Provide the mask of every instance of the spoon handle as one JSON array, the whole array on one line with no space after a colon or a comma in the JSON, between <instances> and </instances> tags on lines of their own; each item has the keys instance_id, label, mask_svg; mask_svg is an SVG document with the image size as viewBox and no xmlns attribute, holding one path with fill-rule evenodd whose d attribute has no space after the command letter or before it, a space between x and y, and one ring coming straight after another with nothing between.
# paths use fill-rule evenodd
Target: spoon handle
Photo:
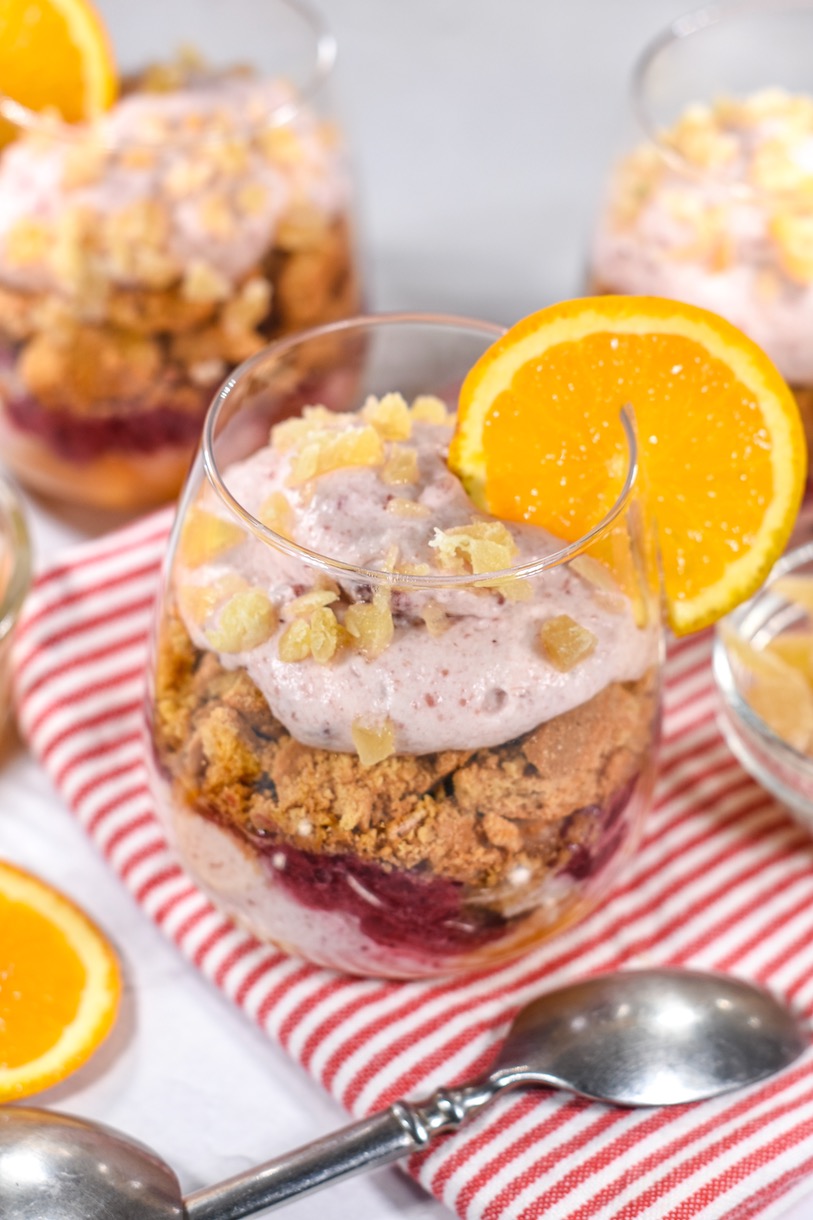
<instances>
[{"instance_id":1,"label":"spoon handle","mask_svg":"<svg viewBox=\"0 0 813 1220\"><path fill-rule=\"evenodd\" d=\"M366 1170L382 1167L426 1146L440 1133L453 1131L492 1099L497 1090L487 1082L455 1089L439 1089L426 1100L412 1103L399 1100L389 1108L217 1185L196 1191L184 1199L186 1220L234 1220L260 1212L319 1189L328 1184Z\"/></svg>"}]
</instances>

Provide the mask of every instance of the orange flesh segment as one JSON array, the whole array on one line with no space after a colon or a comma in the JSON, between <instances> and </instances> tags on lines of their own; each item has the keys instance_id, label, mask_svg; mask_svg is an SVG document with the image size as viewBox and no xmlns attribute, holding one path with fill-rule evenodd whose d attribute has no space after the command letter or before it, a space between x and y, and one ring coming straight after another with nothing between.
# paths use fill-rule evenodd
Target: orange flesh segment
<instances>
[{"instance_id":1,"label":"orange flesh segment","mask_svg":"<svg viewBox=\"0 0 813 1220\"><path fill-rule=\"evenodd\" d=\"M20 902L12 902L0 894L0 1067L17 1067L37 1058L56 1043L64 1027L75 1018L86 977L84 966L62 932L37 912Z\"/></svg>"},{"instance_id":2,"label":"orange flesh segment","mask_svg":"<svg viewBox=\"0 0 813 1220\"><path fill-rule=\"evenodd\" d=\"M601 521L621 492L626 464L626 445L617 414L623 405L632 404L636 419L642 466L646 469L655 513L668 500L668 525L664 524L660 539L665 571L678 577L666 596L695 597L699 584L720 579L730 558L751 545L773 489L773 472L768 464L755 466L744 484L740 472L760 431L760 410L755 398L722 362L713 358L696 341L673 335L612 335L606 332L552 348L537 361L522 367L513 378L510 390L500 395L485 420L485 441L489 509L497 516L530 521L571 542L579 538ZM523 445L515 443L531 403L542 399L545 403L544 419L536 432L523 431ZM722 521L716 512L705 523L696 506L705 498L732 505L737 511ZM687 537L706 551L701 568L693 578L682 541ZM710 420L705 403L710 393L726 408ZM562 495L551 496L549 486L559 482ZM669 413L668 436L663 436L663 416ZM516 488L539 491L526 499ZM715 456L713 472L706 456L711 448ZM566 474L561 474L566 449ZM615 466L619 474L606 476Z\"/></svg>"}]
</instances>

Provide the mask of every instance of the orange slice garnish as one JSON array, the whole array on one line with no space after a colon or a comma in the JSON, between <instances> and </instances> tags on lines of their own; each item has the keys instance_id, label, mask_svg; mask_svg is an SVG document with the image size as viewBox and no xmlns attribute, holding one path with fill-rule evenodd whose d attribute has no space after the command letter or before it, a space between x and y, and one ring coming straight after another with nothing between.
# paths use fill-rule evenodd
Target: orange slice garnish
<instances>
[{"instance_id":1,"label":"orange slice garnish","mask_svg":"<svg viewBox=\"0 0 813 1220\"><path fill-rule=\"evenodd\" d=\"M797 515L806 477L806 446L795 398L767 356L735 327L710 312L674 301L632 296L607 296L563 302L541 311L516 324L479 359L463 383L449 462L477 504L499 518L536 523L565 541L577 541L604 518L621 491L627 467L627 448L619 414L628 403L635 414L648 505L656 520L669 621L675 633L686 634L715 621L758 589L787 541Z\"/></svg>"},{"instance_id":2,"label":"orange slice garnish","mask_svg":"<svg viewBox=\"0 0 813 1220\"><path fill-rule=\"evenodd\" d=\"M54 109L68 122L93 118L110 106L117 93L117 77L111 45L100 16L87 0L0 0L0 93L33 111Z\"/></svg>"},{"instance_id":3,"label":"orange slice garnish","mask_svg":"<svg viewBox=\"0 0 813 1220\"><path fill-rule=\"evenodd\" d=\"M83 1064L108 1034L117 1012L121 987L119 969L114 952L100 931L74 903L39 879L7 863L0 863L0 1103L22 1098L59 1082Z\"/></svg>"}]
</instances>

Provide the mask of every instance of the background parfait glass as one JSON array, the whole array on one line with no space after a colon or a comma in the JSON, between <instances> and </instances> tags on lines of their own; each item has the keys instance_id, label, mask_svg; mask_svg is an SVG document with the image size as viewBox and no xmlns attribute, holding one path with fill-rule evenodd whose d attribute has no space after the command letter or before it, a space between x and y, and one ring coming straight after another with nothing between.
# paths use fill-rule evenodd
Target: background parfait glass
<instances>
[{"instance_id":1,"label":"background parfait glass","mask_svg":"<svg viewBox=\"0 0 813 1220\"><path fill-rule=\"evenodd\" d=\"M353 191L348 159L329 93L336 46L317 15L297 0L194 0L139 0L139 5L104 5L99 9L109 28L119 74L119 100L94 122L77 124L30 112L8 97L0 99L0 113L12 138L0 154L0 452L21 483L56 502L130 513L175 497L184 481L211 395L228 371L280 334L346 316L359 308L359 283L353 233Z\"/></svg>"},{"instance_id":2,"label":"background parfait glass","mask_svg":"<svg viewBox=\"0 0 813 1220\"><path fill-rule=\"evenodd\" d=\"M660 677L659 593L652 528L639 500L633 428L624 488L609 514L588 535L569 546L530 526L506 525L477 512L444 462L458 394L464 374L501 332L485 323L434 315L386 315L348 320L280 340L239 368L213 403L179 509L158 600L148 702L154 794L162 818L189 873L221 908L260 938L323 966L371 976L416 977L449 974L517 955L583 916L607 896L638 836L652 788ZM466 547L485 538L507 556L499 571L478 570ZM362 412L337 432L334 412Z\"/></svg>"},{"instance_id":3,"label":"background parfait glass","mask_svg":"<svg viewBox=\"0 0 813 1220\"><path fill-rule=\"evenodd\" d=\"M633 146L614 166L592 243L589 280L592 291L658 295L683 300L719 313L744 331L768 353L792 387L802 408L809 444L813 435L813 65L809 52L813 35L813 4L808 0L758 1L707 6L677 20L644 50L633 72L632 91L637 130Z\"/></svg>"}]
</instances>

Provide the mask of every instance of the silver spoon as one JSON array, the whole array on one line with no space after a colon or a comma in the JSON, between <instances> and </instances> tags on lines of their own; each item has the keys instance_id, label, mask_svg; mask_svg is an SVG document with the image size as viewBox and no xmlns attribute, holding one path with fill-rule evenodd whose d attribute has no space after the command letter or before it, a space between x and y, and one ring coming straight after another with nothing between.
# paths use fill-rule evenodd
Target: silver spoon
<instances>
[{"instance_id":1,"label":"silver spoon","mask_svg":"<svg viewBox=\"0 0 813 1220\"><path fill-rule=\"evenodd\" d=\"M178 1179L166 1163L146 1147L103 1125L48 1111L17 1107L0 1107L0 1214L4 1220L185 1220L231 1220L258 1213L357 1172L386 1165L428 1145L437 1134L454 1131L506 1089L532 1085L550 1086L622 1106L668 1105L696 1101L763 1079L789 1065L806 1047L808 1038L797 1018L768 993L752 985L724 976L670 968L598 975L541 996L520 1010L490 1071L471 1084L438 1090L425 1101L397 1102L388 1109L215 1186L182 1197Z\"/></svg>"}]
</instances>

